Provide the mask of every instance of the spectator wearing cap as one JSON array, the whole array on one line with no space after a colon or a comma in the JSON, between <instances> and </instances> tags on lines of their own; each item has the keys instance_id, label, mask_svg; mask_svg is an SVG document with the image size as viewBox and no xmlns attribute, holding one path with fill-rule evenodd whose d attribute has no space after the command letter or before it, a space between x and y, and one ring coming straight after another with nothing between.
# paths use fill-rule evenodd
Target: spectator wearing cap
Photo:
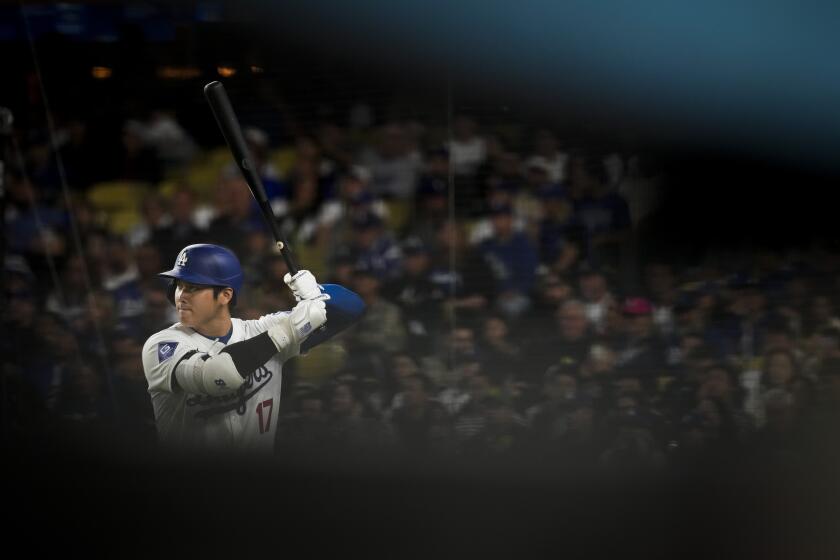
<instances>
[{"instance_id":1,"label":"spectator wearing cap","mask_svg":"<svg viewBox=\"0 0 840 560\"><path fill-rule=\"evenodd\" d=\"M536 249L525 233L515 231L511 205L502 203L491 208L493 236L479 244L478 248L490 267L497 287L496 308L509 317L517 317L530 308L533 296L532 291L535 285L538 261Z\"/></svg>"},{"instance_id":2,"label":"spectator wearing cap","mask_svg":"<svg viewBox=\"0 0 840 560\"><path fill-rule=\"evenodd\" d=\"M400 248L387 230L381 218L372 212L354 216L352 224L353 230L350 246L356 266L361 267L378 276L384 282L394 279L400 274L401 268L402 256Z\"/></svg>"},{"instance_id":3,"label":"spectator wearing cap","mask_svg":"<svg viewBox=\"0 0 840 560\"><path fill-rule=\"evenodd\" d=\"M769 316L767 310L767 299L759 279L751 275L740 273L733 276L729 282L729 293L730 297L727 312L720 323L718 328L726 330L722 333L726 352L739 362L743 369L751 369L756 367L764 347L764 340Z\"/></svg>"},{"instance_id":4,"label":"spectator wearing cap","mask_svg":"<svg viewBox=\"0 0 840 560\"><path fill-rule=\"evenodd\" d=\"M641 379L645 390L651 393L656 389L658 378L665 375L667 371L667 348L663 340L655 334L653 320L653 306L649 300L639 297L628 297L623 303L621 309L625 318L624 336L621 345L618 349L617 366L620 371L637 376Z\"/></svg>"},{"instance_id":5,"label":"spectator wearing cap","mask_svg":"<svg viewBox=\"0 0 840 560\"><path fill-rule=\"evenodd\" d=\"M402 264L400 273L385 284L383 288L383 296L398 305L402 311L408 334L407 348L412 352L423 354L431 353L435 333L441 328L444 315L443 305L447 296L443 288L432 281L432 262L428 247L419 237L408 237L401 244Z\"/></svg>"},{"instance_id":6,"label":"spectator wearing cap","mask_svg":"<svg viewBox=\"0 0 840 560\"><path fill-rule=\"evenodd\" d=\"M494 236L494 217L499 209L509 208L513 219L513 229L517 232L527 232L527 223L524 217L519 214L515 205L519 186L511 183L502 183L492 187L486 192L483 200L482 214L471 221L470 228L469 242L474 245L478 245Z\"/></svg>"}]
</instances>

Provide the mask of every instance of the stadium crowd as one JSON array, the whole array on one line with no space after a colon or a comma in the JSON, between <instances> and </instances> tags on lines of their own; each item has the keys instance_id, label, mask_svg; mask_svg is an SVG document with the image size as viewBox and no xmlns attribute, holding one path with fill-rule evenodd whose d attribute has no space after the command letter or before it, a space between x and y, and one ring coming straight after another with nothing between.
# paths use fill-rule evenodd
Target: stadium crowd
<instances>
[{"instance_id":1,"label":"stadium crowd","mask_svg":"<svg viewBox=\"0 0 840 560\"><path fill-rule=\"evenodd\" d=\"M314 448L440 453L494 458L518 456L585 466L658 468L722 455L795 456L797 445L825 427L840 403L840 258L822 243L776 251L767 249L720 251L687 260L678 246L656 251L645 243L646 222L656 211L657 178L639 157L568 146L553 131L524 128L517 141L462 114L445 135L410 119L371 124L326 122L280 146L264 131L250 126L245 132L274 209L300 263L320 280L348 285L367 302L368 312L358 326L286 365L277 452ZM106 433L153 446L156 432L139 353L145 338L177 319L159 272L170 267L181 247L207 241L231 247L243 263L246 285L234 311L243 319L290 307L294 302L282 279L286 271L246 185L225 149L202 149L172 114L160 111L125 123L112 157L102 162L86 143L86 123L72 118L51 133L18 134L19 162L9 167L5 213L4 356L4 433L21 440L44 433L75 434Z\"/></svg>"}]
</instances>

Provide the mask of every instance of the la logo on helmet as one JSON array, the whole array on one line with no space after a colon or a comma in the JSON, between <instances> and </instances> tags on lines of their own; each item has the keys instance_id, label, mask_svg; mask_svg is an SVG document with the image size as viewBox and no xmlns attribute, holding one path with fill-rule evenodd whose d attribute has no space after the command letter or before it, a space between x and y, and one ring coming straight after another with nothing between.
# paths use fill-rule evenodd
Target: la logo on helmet
<instances>
[{"instance_id":1,"label":"la logo on helmet","mask_svg":"<svg viewBox=\"0 0 840 560\"><path fill-rule=\"evenodd\" d=\"M181 267L185 266L187 262L188 258L188 250L187 252L186 250L181 252L176 261L176 266Z\"/></svg>"}]
</instances>

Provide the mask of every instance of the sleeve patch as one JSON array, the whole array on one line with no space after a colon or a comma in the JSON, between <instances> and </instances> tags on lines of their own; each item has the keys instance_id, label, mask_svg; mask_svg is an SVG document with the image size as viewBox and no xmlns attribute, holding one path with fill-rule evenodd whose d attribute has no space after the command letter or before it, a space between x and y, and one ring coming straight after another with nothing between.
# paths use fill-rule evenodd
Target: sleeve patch
<instances>
[{"instance_id":1,"label":"sleeve patch","mask_svg":"<svg viewBox=\"0 0 840 560\"><path fill-rule=\"evenodd\" d=\"M178 342L173 342L162 342L158 343L158 357L159 363L164 361L172 357L178 345Z\"/></svg>"}]
</instances>

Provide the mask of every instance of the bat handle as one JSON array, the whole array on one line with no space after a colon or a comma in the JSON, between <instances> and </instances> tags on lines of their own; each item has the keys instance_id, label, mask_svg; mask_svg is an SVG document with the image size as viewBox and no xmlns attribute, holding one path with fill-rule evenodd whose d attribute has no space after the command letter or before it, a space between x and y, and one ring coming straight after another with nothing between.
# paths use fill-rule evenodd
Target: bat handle
<instances>
[{"instance_id":1,"label":"bat handle","mask_svg":"<svg viewBox=\"0 0 840 560\"><path fill-rule=\"evenodd\" d=\"M282 256L287 266L289 272L291 276L294 276L299 270L297 266L294 262L290 255L286 245L282 240L276 240L275 244L277 248Z\"/></svg>"}]
</instances>

